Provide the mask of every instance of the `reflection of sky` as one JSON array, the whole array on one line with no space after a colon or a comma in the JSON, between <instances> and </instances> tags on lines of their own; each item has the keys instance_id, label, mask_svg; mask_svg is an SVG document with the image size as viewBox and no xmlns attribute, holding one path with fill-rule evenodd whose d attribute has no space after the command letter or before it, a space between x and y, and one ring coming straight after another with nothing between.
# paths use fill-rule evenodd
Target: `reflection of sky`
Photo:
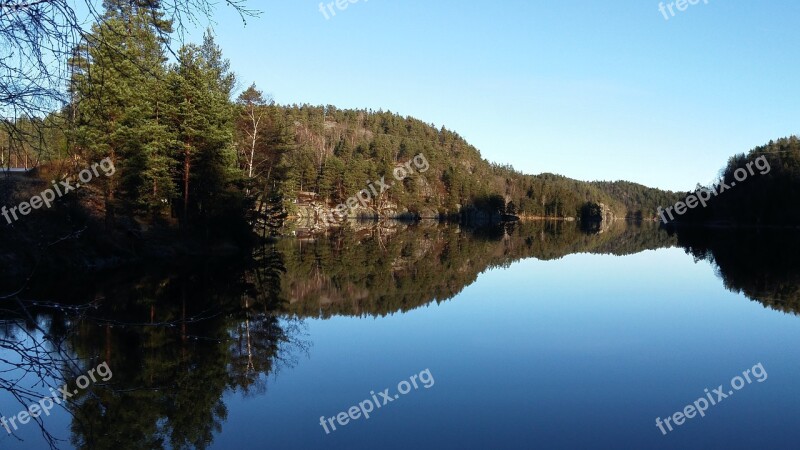
<instances>
[{"instance_id":1,"label":"reflection of sky","mask_svg":"<svg viewBox=\"0 0 800 450\"><path fill-rule=\"evenodd\" d=\"M16 380L20 387L40 393L40 397L22 404L7 391L0 389L0 416L7 418L15 416L26 409L30 405L37 402L45 397L53 397L48 388L53 385L57 388L61 386L50 378L45 379L46 387L41 386L41 379L35 374L25 372L19 369L9 370L8 362L16 364L20 362L20 354L3 347L0 351L0 377L6 381ZM7 430L0 425L0 449L41 449L46 448L41 436L41 429L32 419L26 424L17 423L18 428L16 431L9 425L16 437L8 435ZM60 406L55 406L50 412L49 416L43 414L42 419L47 429L55 438L69 440L68 430L70 422L70 417ZM10 340L14 338L19 339L19 345L26 347L32 345L31 338L22 333L15 333L5 339ZM41 332L31 333L41 343Z\"/></svg>"},{"instance_id":2,"label":"reflection of sky","mask_svg":"<svg viewBox=\"0 0 800 450\"><path fill-rule=\"evenodd\" d=\"M800 408L793 400L799 392L793 381L798 371L798 318L766 309L740 295L725 291L708 262L696 263L678 248L624 257L577 255L547 262L530 259L513 265L509 270L491 270L453 300L399 315L375 319L342 318L310 322L311 359L301 358L298 366L271 379L266 397L242 401L228 397L229 419L214 448L233 448L236 442L260 442L280 448L534 448L619 448L786 447L800 432L783 429ZM765 383L750 385L700 418L693 419L665 438L655 426L655 417L671 415L704 394L704 388L714 388L761 361L770 377ZM381 391L429 367L437 382L432 388L413 392L373 414L369 421L358 420L327 437L318 423L320 415L332 416L369 397L369 390Z\"/></svg>"},{"instance_id":3,"label":"reflection of sky","mask_svg":"<svg viewBox=\"0 0 800 450\"><path fill-rule=\"evenodd\" d=\"M228 417L211 448L223 449L277 448L281 449L344 448L440 449L535 448L786 448L800 436L791 419L798 414L796 376L800 371L798 318L766 309L761 304L725 290L708 262L696 263L680 249L664 249L623 257L580 254L553 261L524 260L504 269L489 270L453 300L382 318L340 318L306 321L308 335L299 337L313 342L308 357L297 353L298 364L270 376L266 394L243 399L236 393L225 394ZM694 418L664 438L654 421L680 410L704 394L761 361L770 377L763 383L749 385L719 405L710 408L705 418ZM427 368L436 381L430 389L419 389L374 412L368 422L360 418L328 436L318 424L320 416L333 416L387 388L394 394L397 383ZM0 449L42 449L38 428L30 423L19 430L24 443L0 435ZM68 440L69 417L61 411L45 419L49 430ZM7 417L22 410L6 393L0 393L0 406Z\"/></svg>"}]
</instances>

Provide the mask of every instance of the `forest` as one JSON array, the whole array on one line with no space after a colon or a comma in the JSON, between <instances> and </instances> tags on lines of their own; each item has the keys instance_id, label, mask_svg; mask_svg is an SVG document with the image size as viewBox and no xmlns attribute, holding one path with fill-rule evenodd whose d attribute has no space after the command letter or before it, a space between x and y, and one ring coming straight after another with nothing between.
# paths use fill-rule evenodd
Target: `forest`
<instances>
[{"instance_id":1,"label":"forest","mask_svg":"<svg viewBox=\"0 0 800 450\"><path fill-rule=\"evenodd\" d=\"M33 169L31 174L43 182L60 179L107 158L116 166L116 176L99 179L78 195L72 209L82 209L81 220L95 219L105 229L137 234L155 230L172 230L209 237L240 235L255 231L262 235L281 235L285 220L294 217L299 198L311 196L327 206L339 203L363 189L366 181L380 179L416 155L423 154L431 164L431 170L406 179L372 202L394 204L406 217L433 216L459 220L471 211L482 211L504 217L597 219L596 212L606 210L618 217L654 219L656 207L674 194L626 182L583 182L552 174L526 175L509 166L486 161L479 151L453 130L387 111L341 110L334 106L278 105L256 85L243 86L209 30L200 44L184 44L175 52L169 51L174 27L157 2L106 1L98 22L70 55L67 65L70 73L65 104L45 114L16 116L0 137L0 162L4 167ZM27 197L19 182L0 185L0 199L9 206Z\"/></svg>"},{"instance_id":2,"label":"forest","mask_svg":"<svg viewBox=\"0 0 800 450\"><path fill-rule=\"evenodd\" d=\"M757 147L746 154L738 154L731 157L725 167L720 171L718 185L729 187L711 198L705 208L689 209L683 216L676 218L675 225L690 224L694 225L707 224L746 226L788 227L800 225L800 213L795 205L800 194L800 139L796 135L769 142L767 145ZM746 172L749 164L752 168L754 162L759 163L759 171Z\"/></svg>"}]
</instances>

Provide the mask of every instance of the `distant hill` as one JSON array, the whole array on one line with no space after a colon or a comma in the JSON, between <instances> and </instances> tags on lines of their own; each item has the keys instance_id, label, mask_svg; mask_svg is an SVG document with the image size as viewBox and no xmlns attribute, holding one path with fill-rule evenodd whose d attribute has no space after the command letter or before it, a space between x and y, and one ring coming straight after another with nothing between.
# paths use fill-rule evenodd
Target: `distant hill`
<instances>
[{"instance_id":1,"label":"distant hill","mask_svg":"<svg viewBox=\"0 0 800 450\"><path fill-rule=\"evenodd\" d=\"M342 110L332 107L295 106L272 106L272 136L284 136L281 177L284 195L295 200L300 192L313 192L330 205L342 203L366 187L369 180L390 179L394 168L421 154L430 164L430 169L390 188L383 200L396 206L399 211L413 214L449 216L470 208L497 213L537 217L564 218L581 218L589 204L603 204L618 217L655 218L657 205L677 200L674 194L628 182L584 182L553 174L530 175L521 173L509 165L501 165L487 161L478 150L454 131L390 112L359 110Z\"/></svg>"},{"instance_id":2,"label":"distant hill","mask_svg":"<svg viewBox=\"0 0 800 450\"><path fill-rule=\"evenodd\" d=\"M657 208L673 204L680 199L680 194L670 191L665 191L635 183L626 181L617 181L613 182L601 181L589 183L596 187L624 205L628 218L645 219L655 219Z\"/></svg>"}]
</instances>

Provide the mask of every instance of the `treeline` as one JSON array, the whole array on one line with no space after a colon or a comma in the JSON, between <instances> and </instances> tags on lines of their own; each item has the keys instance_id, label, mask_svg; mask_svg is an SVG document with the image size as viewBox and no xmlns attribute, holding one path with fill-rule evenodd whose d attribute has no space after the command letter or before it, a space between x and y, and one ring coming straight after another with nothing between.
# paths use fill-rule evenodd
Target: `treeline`
<instances>
[{"instance_id":1,"label":"treeline","mask_svg":"<svg viewBox=\"0 0 800 450\"><path fill-rule=\"evenodd\" d=\"M514 215L560 218L569 217L580 218L587 203L603 204L618 217L654 218L657 206L664 198L673 199L673 194L631 183L588 183L553 174L525 175L508 165L499 165L485 160L478 150L454 131L390 112L365 110L340 110L333 106L312 106L306 105L276 106L267 107L272 117L279 117L264 132L269 136L284 136L287 129L292 142L283 142L282 162L283 194L291 197L298 191L312 192L330 204L339 204L365 187L368 180L391 178L392 170L417 154L423 154L430 163L431 169L393 187L380 199L400 205L412 212L449 216L471 208ZM269 145L264 145L263 154L269 155Z\"/></svg>"},{"instance_id":2,"label":"treeline","mask_svg":"<svg viewBox=\"0 0 800 450\"><path fill-rule=\"evenodd\" d=\"M800 212L796 207L800 192L800 137L790 136L758 147L745 154L739 154L730 158L726 167L721 170L718 183L705 189L712 189L716 192L707 203L707 207L690 209L683 215L675 218L677 222L700 223L716 222L741 225L786 226L800 226Z\"/></svg>"},{"instance_id":3,"label":"treeline","mask_svg":"<svg viewBox=\"0 0 800 450\"><path fill-rule=\"evenodd\" d=\"M342 203L366 187L370 181L393 180L393 171L421 153L430 164L430 170L414 174L371 200L376 208L387 203L407 215L457 217L475 209L493 214L556 218L579 218L608 210L618 217L654 218L656 204L670 194L631 183L587 183L552 174L530 176L483 159L479 151L451 130L385 111L341 110L333 106L277 105L253 84L234 98L238 82L210 32L200 44L186 44L170 59L168 49L172 27L157 2L104 1L105 12L69 60L71 79L68 87L69 103L44 119L19 118L18 122L32 131L23 139L0 136L0 163L57 167L47 173L64 173L66 165L78 170L108 157L116 166L116 176L92 182L103 199L92 203L109 227L120 222L198 229L210 236L255 228L267 235L277 233L284 219L294 212L298 198L313 198L330 205Z\"/></svg>"},{"instance_id":4,"label":"treeline","mask_svg":"<svg viewBox=\"0 0 800 450\"><path fill-rule=\"evenodd\" d=\"M669 191L664 191L628 181L617 181L613 182L603 181L591 182L591 184L623 204L628 218L642 220L650 220L655 218L657 209L664 206L673 204L680 199L679 194Z\"/></svg>"},{"instance_id":5,"label":"treeline","mask_svg":"<svg viewBox=\"0 0 800 450\"><path fill-rule=\"evenodd\" d=\"M54 114L43 118L32 118L24 117L16 118L10 126L0 127L0 168L16 168L29 169L37 167L43 162L50 161L58 158L57 148L64 146L63 122L58 115Z\"/></svg>"},{"instance_id":6,"label":"treeline","mask_svg":"<svg viewBox=\"0 0 800 450\"><path fill-rule=\"evenodd\" d=\"M229 64L210 32L205 35L202 44L184 44L170 61L168 49L173 26L165 17L159 2L106 0L102 16L67 61L71 76L68 87L69 102L61 109L43 118L17 118L14 134L0 135L0 160L8 167L40 167L50 176L55 177L86 168L95 162L108 158L117 169L115 176L93 180L91 190L100 193L100 201L86 201L86 207L105 217L107 226L132 226L137 222L201 230L206 237L236 231L248 233L249 227L257 223L269 225L273 214L280 219L283 206L258 183L246 139L248 103L269 103L258 97L241 97L238 103L232 100L237 83Z\"/></svg>"},{"instance_id":7,"label":"treeline","mask_svg":"<svg viewBox=\"0 0 800 450\"><path fill-rule=\"evenodd\" d=\"M73 100L64 113L69 130L67 147L89 162L109 157L117 167L119 176L103 179L107 219L113 219L115 211L161 219L169 217L179 219L185 226L198 223L211 226L216 220L240 217L246 206L241 173L236 170L236 150L234 146L235 111L230 100L236 82L227 62L210 34L206 34L201 45L188 44L181 47L174 62L169 64L165 50L172 28L154 2L137 2L111 0L104 2L105 13L83 45L77 49L70 63L73 77L69 88Z\"/></svg>"}]
</instances>

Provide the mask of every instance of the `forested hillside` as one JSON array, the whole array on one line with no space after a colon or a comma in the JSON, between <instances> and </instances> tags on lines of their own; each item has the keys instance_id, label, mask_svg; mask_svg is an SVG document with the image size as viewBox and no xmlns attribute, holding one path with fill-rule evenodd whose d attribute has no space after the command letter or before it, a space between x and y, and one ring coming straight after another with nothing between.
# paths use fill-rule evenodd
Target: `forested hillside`
<instances>
[{"instance_id":1,"label":"forested hillside","mask_svg":"<svg viewBox=\"0 0 800 450\"><path fill-rule=\"evenodd\" d=\"M719 184L706 188L713 189L716 195L712 195L705 208L689 209L684 215L676 217L676 222L702 223L715 222L743 225L796 226L800 225L800 212L797 208L797 200L800 196L800 137L790 136L758 147L745 154L739 154L730 158L727 164L721 171Z\"/></svg>"},{"instance_id":2,"label":"forested hillside","mask_svg":"<svg viewBox=\"0 0 800 450\"><path fill-rule=\"evenodd\" d=\"M292 106L273 106L272 111L276 128L265 140L274 142L283 130L289 130L289 142L284 145L282 176L285 196L292 197L298 191L312 191L333 204L341 203L366 186L368 180L389 179L395 166L419 154L425 155L431 166L419 182L405 182L386 192L389 199L414 211L432 209L444 216L453 214L468 206L526 216L578 218L588 202L603 203L621 217L636 213L648 218L654 217L658 198L670 197L660 191L629 183L617 185L616 189L607 189L605 184L583 182L552 174L525 175L507 165L499 165L485 160L478 150L453 131L389 112L358 110L340 110L334 107ZM265 145L263 155L269 154L269 146Z\"/></svg>"},{"instance_id":3,"label":"forested hillside","mask_svg":"<svg viewBox=\"0 0 800 450\"><path fill-rule=\"evenodd\" d=\"M524 175L510 166L487 162L476 148L452 130L386 111L340 110L333 106L277 105L254 84L244 90L210 31L201 44L185 44L174 54L166 50L174 26L153 3L109 0L101 17L68 61L71 75L66 105L43 117L14 117L14 133L0 136L0 162L6 167L36 168L43 181L58 180L105 159L115 167L112 175L91 180L92 201L85 204L91 215L104 221L106 228L174 228L212 237L254 228L265 234L280 234L284 221L297 213L298 205L310 199L327 208L342 204L381 179L394 183L383 192L374 192L365 208L373 208L381 217L382 205L390 204L398 216L461 219L476 211L501 219L516 216L599 220L610 216L654 218L656 206L672 194L629 183L587 183L552 174ZM396 171L415 158L426 161L425 171L415 171L396 182ZM8 205L22 200L5 191L0 197Z\"/></svg>"},{"instance_id":4,"label":"forested hillside","mask_svg":"<svg viewBox=\"0 0 800 450\"><path fill-rule=\"evenodd\" d=\"M611 182L603 181L601 182L592 182L591 184L623 204L627 212L627 217L635 219L652 219L655 215L655 211L661 206L675 203L679 198L679 194L671 191L664 191L652 188L639 184L626 181L619 181Z\"/></svg>"}]
</instances>

